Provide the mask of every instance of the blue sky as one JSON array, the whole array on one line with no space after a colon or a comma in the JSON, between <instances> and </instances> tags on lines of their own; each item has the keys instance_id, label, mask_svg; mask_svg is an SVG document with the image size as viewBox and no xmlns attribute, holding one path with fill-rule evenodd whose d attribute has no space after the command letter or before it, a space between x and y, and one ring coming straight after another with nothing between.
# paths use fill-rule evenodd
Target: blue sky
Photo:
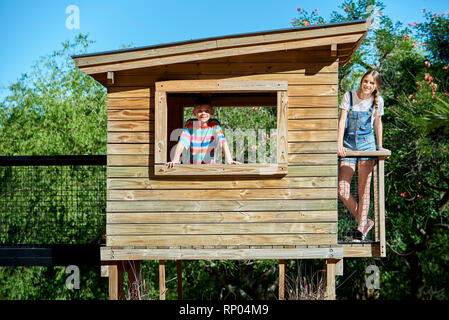
<instances>
[{"instance_id":1,"label":"blue sky","mask_svg":"<svg viewBox=\"0 0 449 320\"><path fill-rule=\"evenodd\" d=\"M95 52L119 49L123 45L130 45L136 47L216 36L289 28L291 20L297 16L296 7L311 11L318 8L320 14L327 18L330 12L337 9L337 0L318 0L314 1L294 0L227 0L223 1L203 0L125 0L0 0L0 85L0 101L7 93L6 86L20 77L22 73L29 71L31 66L42 56L60 48L62 42L73 39L78 33L89 34L89 39L97 41L88 52ZM449 9L448 0L408 0L404 6L404 0L383 0L387 8L383 11L395 21L406 23L419 22L423 20L421 9L425 7L429 11L442 13ZM71 5L79 7L80 29L67 29L65 20L70 16L66 12L66 8Z\"/></svg>"}]
</instances>

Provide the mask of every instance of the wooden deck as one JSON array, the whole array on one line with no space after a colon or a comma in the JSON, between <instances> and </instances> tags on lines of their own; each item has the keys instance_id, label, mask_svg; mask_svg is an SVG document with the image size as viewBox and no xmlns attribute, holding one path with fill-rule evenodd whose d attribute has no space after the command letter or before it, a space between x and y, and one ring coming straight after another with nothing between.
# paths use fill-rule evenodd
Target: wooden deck
<instances>
[{"instance_id":1,"label":"wooden deck","mask_svg":"<svg viewBox=\"0 0 449 320\"><path fill-rule=\"evenodd\" d=\"M367 242L365 243L342 243L337 245L297 246L195 246L183 247L179 246L161 247L140 247L136 246L132 247L110 246L101 248L101 259L104 265L108 262L128 260L211 260L215 259L238 260L279 259L335 259L369 257L381 257L380 242Z\"/></svg>"}]
</instances>

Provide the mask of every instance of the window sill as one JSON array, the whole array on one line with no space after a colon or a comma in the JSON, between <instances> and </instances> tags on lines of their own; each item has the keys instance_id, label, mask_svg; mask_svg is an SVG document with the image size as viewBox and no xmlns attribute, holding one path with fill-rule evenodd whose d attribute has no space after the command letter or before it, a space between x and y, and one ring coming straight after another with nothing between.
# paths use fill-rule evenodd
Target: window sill
<instances>
[{"instance_id":1,"label":"window sill","mask_svg":"<svg viewBox=\"0 0 449 320\"><path fill-rule=\"evenodd\" d=\"M220 164L208 165L204 164L200 165L191 164L179 164L169 169L165 164L156 164L154 172L155 176L230 176L285 176L288 172L288 168L287 164L239 164L235 165L229 164Z\"/></svg>"}]
</instances>

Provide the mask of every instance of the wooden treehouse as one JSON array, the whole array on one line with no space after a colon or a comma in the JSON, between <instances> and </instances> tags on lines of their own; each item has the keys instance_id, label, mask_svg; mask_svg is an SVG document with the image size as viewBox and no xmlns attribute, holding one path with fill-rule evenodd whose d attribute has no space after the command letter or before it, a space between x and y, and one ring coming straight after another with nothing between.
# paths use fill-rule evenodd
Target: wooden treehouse
<instances>
[{"instance_id":1,"label":"wooden treehouse","mask_svg":"<svg viewBox=\"0 0 449 320\"><path fill-rule=\"evenodd\" d=\"M385 257L384 207L384 161L386 154L375 152L369 153L378 158L373 177L373 218L375 222L372 242L352 243L340 238L337 189L338 171L337 140L338 105L338 68L346 64L364 39L371 22L366 20L343 23L227 36L130 49L74 56L76 66L106 87L108 94L107 209L106 246L101 249L101 263L108 266L111 299L120 298L122 273L134 266L138 272L140 260L160 260L160 297L164 299L164 260L177 260L180 268L182 260L209 259L279 259L279 298L283 298L283 275L286 259L323 259L326 272L328 298L335 299L335 275L342 275L342 258ZM214 107L270 106L276 109L276 154L272 163L210 164L199 165L181 164L169 169L165 165L175 141L170 136L174 129L183 128L183 112L199 94L209 94Z\"/></svg>"}]
</instances>

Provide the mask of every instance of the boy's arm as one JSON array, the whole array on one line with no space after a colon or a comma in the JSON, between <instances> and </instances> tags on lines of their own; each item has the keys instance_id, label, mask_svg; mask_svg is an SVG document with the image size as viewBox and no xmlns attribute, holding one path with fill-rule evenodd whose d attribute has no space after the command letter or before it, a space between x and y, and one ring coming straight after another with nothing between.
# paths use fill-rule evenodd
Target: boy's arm
<instances>
[{"instance_id":1,"label":"boy's arm","mask_svg":"<svg viewBox=\"0 0 449 320\"><path fill-rule=\"evenodd\" d=\"M217 123L216 134L219 138L217 143L222 145L221 146L223 150L224 151L226 164L241 164L240 162L236 161L233 160L232 155L230 151L229 146L222 130L219 121L216 119L213 120Z\"/></svg>"},{"instance_id":2,"label":"boy's arm","mask_svg":"<svg viewBox=\"0 0 449 320\"><path fill-rule=\"evenodd\" d=\"M241 164L240 162L236 161L233 160L232 155L229 148L228 144L226 140L224 140L223 144L222 142L222 147L225 155L226 163L229 164Z\"/></svg>"},{"instance_id":3,"label":"boy's arm","mask_svg":"<svg viewBox=\"0 0 449 320\"><path fill-rule=\"evenodd\" d=\"M180 162L180 157L184 148L184 146L182 142L178 142L176 146L175 153L172 161L168 162L167 163L166 165L170 168L174 166L174 164L179 164Z\"/></svg>"}]
</instances>

